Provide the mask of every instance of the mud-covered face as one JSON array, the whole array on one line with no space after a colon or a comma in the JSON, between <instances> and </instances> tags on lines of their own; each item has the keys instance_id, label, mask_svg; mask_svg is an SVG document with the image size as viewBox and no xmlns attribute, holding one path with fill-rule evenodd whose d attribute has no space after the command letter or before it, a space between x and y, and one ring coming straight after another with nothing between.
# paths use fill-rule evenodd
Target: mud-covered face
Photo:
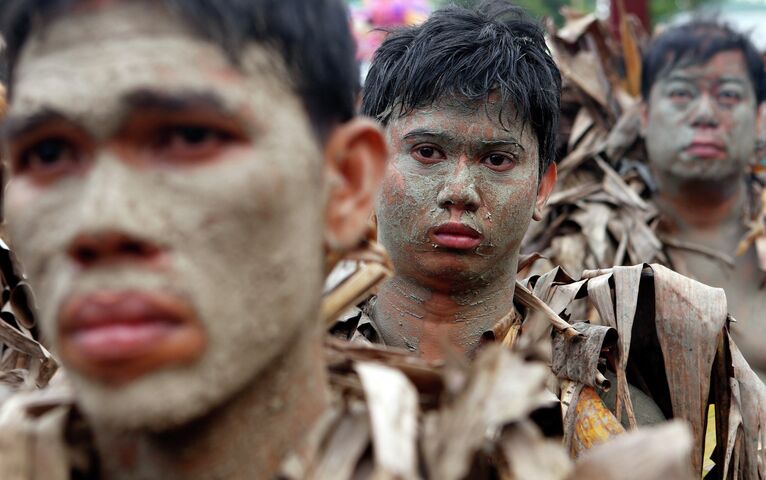
<instances>
[{"instance_id":1,"label":"mud-covered face","mask_svg":"<svg viewBox=\"0 0 766 480\"><path fill-rule=\"evenodd\" d=\"M169 427L203 414L251 382L316 316L323 273L322 248L324 209L321 154L299 98L291 90L282 59L256 44L241 53L241 65L235 68L220 49L191 32L185 24L152 2L115 2L60 18L32 35L17 66L6 144L11 173L5 204L9 235L37 293L42 332L72 374L85 412L103 422L125 427Z\"/></svg>"},{"instance_id":2,"label":"mud-covered face","mask_svg":"<svg viewBox=\"0 0 766 480\"><path fill-rule=\"evenodd\" d=\"M391 157L376 204L380 240L390 254L398 274L414 278L422 284L440 288L463 288L467 285L484 285L515 271L520 244L532 217L537 198L538 176L538 143L534 132L511 112L504 111L505 122L499 120L499 105L491 102L464 103L445 100L392 121L387 128Z\"/></svg>"},{"instance_id":3,"label":"mud-covered face","mask_svg":"<svg viewBox=\"0 0 766 480\"><path fill-rule=\"evenodd\" d=\"M681 66L672 70L655 82L651 89L650 96L644 115L644 135L651 165L657 173L680 179L711 181L725 179L742 174L755 149L757 108L753 86L749 78L743 53L736 51L727 51L716 54L704 65Z\"/></svg>"}]
</instances>

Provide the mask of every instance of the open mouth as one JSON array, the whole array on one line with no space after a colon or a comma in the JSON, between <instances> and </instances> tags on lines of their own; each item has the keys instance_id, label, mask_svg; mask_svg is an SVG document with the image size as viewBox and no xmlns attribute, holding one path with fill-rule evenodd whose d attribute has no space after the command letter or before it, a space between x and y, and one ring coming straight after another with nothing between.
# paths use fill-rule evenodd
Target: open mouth
<instances>
[{"instance_id":1,"label":"open mouth","mask_svg":"<svg viewBox=\"0 0 766 480\"><path fill-rule=\"evenodd\" d=\"M433 229L429 233L430 239L438 246L449 249L462 250L473 250L481 244L483 236L474 229L463 224L454 222L450 222L439 226Z\"/></svg>"},{"instance_id":2,"label":"open mouth","mask_svg":"<svg viewBox=\"0 0 766 480\"><path fill-rule=\"evenodd\" d=\"M126 381L168 364L189 362L200 354L204 348L205 334L190 305L179 297L168 293L132 291L100 292L72 297L62 307L59 319L59 339L62 357L72 367L86 374L111 383Z\"/></svg>"}]
</instances>

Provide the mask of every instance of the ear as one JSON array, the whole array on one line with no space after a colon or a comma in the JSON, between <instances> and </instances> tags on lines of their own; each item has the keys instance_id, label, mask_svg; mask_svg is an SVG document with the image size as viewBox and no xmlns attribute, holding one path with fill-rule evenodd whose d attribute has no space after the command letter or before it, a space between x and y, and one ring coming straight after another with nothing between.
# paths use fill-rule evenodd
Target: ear
<instances>
[{"instance_id":1,"label":"ear","mask_svg":"<svg viewBox=\"0 0 766 480\"><path fill-rule=\"evenodd\" d=\"M387 148L382 130L374 120L363 118L356 118L346 123L338 126L331 132L326 144L324 155L325 165L325 176L328 186L325 225L325 239L329 248L336 251L343 251L355 247L364 236L373 207L373 202L383 175L387 158Z\"/></svg>"},{"instance_id":2,"label":"ear","mask_svg":"<svg viewBox=\"0 0 766 480\"><path fill-rule=\"evenodd\" d=\"M648 126L648 105L646 101L642 101L640 105L640 133L642 138L645 137L645 133Z\"/></svg>"},{"instance_id":3,"label":"ear","mask_svg":"<svg viewBox=\"0 0 766 480\"><path fill-rule=\"evenodd\" d=\"M557 176L557 166L555 163L551 163L544 173L539 184L536 202L532 219L538 221L542 220L542 212L545 205L556 184Z\"/></svg>"},{"instance_id":4,"label":"ear","mask_svg":"<svg viewBox=\"0 0 766 480\"><path fill-rule=\"evenodd\" d=\"M763 118L764 114L764 108L766 108L766 101L760 103L757 107L756 112L756 132L759 136L764 126L765 119Z\"/></svg>"}]
</instances>

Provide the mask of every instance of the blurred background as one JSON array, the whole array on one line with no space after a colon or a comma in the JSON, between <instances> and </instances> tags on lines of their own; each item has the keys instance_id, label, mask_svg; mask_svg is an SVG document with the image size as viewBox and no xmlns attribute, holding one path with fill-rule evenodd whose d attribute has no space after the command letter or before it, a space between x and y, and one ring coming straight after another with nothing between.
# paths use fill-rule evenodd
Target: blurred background
<instances>
[{"instance_id":1,"label":"blurred background","mask_svg":"<svg viewBox=\"0 0 766 480\"><path fill-rule=\"evenodd\" d=\"M586 14L593 13L598 19L606 21L616 30L619 26L620 11L631 13L641 22L644 30L651 32L658 26L683 22L693 15L711 16L724 20L732 26L750 32L755 43L761 50L766 50L766 0L572 0L516 0L517 4L539 18L549 18L558 28L564 24L567 11ZM381 41L383 34L375 29L420 23L434 9L449 3L470 5L480 0L348 0L353 16L354 27L360 44L360 60L368 60Z\"/></svg>"},{"instance_id":2,"label":"blurred background","mask_svg":"<svg viewBox=\"0 0 766 480\"><path fill-rule=\"evenodd\" d=\"M562 124L560 134L561 148L559 154L562 159L572 152L578 140L569 136L577 119L587 110L589 118L598 118L602 137L606 135L638 100L640 72L640 56L652 35L667 26L685 22L694 17L718 20L748 34L758 49L766 55L766 0L514 0L516 4L544 22L549 35L549 44L562 70L564 85L562 97ZM481 0L347 0L351 10L353 27L358 43L358 55L363 79L375 51L384 39L386 29L423 22L433 10L449 4L474 5ZM761 125L754 167L755 173L766 174L766 109L763 109L764 120ZM625 140L638 144L634 134ZM591 99L594 107L584 100Z\"/></svg>"}]
</instances>

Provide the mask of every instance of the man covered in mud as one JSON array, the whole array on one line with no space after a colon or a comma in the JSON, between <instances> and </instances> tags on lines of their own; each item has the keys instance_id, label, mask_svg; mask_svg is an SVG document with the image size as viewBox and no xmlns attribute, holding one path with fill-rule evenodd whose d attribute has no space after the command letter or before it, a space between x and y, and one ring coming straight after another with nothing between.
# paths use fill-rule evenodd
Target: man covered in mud
<instances>
[{"instance_id":1,"label":"man covered in mud","mask_svg":"<svg viewBox=\"0 0 766 480\"><path fill-rule=\"evenodd\" d=\"M353 59L354 46L342 2L334 0L292 1L57 1L11 0L2 2L0 13L11 68L10 111L4 126L5 157L11 171L6 195L7 230L37 294L43 336L63 363L76 391L76 402L94 436L94 448L68 449L60 442L85 442L89 437L73 427L65 395L54 389L26 402L13 398L5 404L0 470L2 479L56 479L88 474L95 478L271 478L289 453L309 454L310 445L301 443L329 408L330 398L321 353L321 335L316 316L324 274L323 239L339 250L354 245L363 232L386 155L381 133L373 122L353 118L358 72ZM37 431L32 417L41 415L47 434Z\"/></svg>"},{"instance_id":2,"label":"man covered in mud","mask_svg":"<svg viewBox=\"0 0 766 480\"><path fill-rule=\"evenodd\" d=\"M377 52L364 88L363 111L386 124L391 155L383 186L376 203L379 239L389 253L396 275L381 287L375 300L368 308L383 343L420 352L425 358L440 358L447 342L463 352L473 352L487 336L498 337L497 322L513 309L513 296L520 243L533 216L544 203L556 181L556 165L552 162L559 114L560 76L546 49L540 27L525 18L519 10L509 9L510 20L503 18L506 2L495 3L501 11L477 12L459 9L437 11L422 27L393 32Z\"/></svg>"},{"instance_id":3,"label":"man covered in mud","mask_svg":"<svg viewBox=\"0 0 766 480\"><path fill-rule=\"evenodd\" d=\"M727 315L724 293L685 278L661 267L631 267L615 272L591 272L592 279L575 282L559 269L535 279L528 285L539 298L551 303L552 312L534 301L528 289L516 281L520 245L531 220L537 218L556 181L556 166L553 162L558 121L560 79L539 27L506 2L488 2L474 10L451 8L437 11L423 25L391 32L373 60L364 90L363 111L385 124L391 155L375 208L380 243L389 251L395 272L359 309L345 312L330 330L341 337L404 348L428 359L452 359L455 351L471 356L492 341L527 349L536 335L562 385L557 392L562 402L565 444L574 454L598 442L588 430L603 421L603 432L616 433L592 388L607 385L595 366L608 364L617 381L616 397L608 401L615 415L631 426L657 422L670 417L683 418L693 426L695 441L691 464L701 474L707 422L708 392L715 400L722 422L729 422L729 378L734 374L725 353L715 354L729 340L723 333ZM561 340L566 329L555 323L571 302L584 296L597 307L604 326L575 324L588 341ZM538 333L533 317L541 312L553 313L553 342ZM735 468L725 462L723 451L731 452L727 434L718 429L720 450L716 455L717 475ZM757 471L759 427L755 426L747 441L748 468ZM754 380L752 411L755 418L763 418L763 385ZM699 345L699 358L686 357L674 343ZM683 330L689 311L704 328ZM713 365L720 369L722 382L710 384ZM570 380L585 386L572 401ZM595 346L587 353L586 343Z\"/></svg>"},{"instance_id":4,"label":"man covered in mud","mask_svg":"<svg viewBox=\"0 0 766 480\"><path fill-rule=\"evenodd\" d=\"M725 26L706 22L696 22L668 30L654 41L644 57L642 87L642 128L650 167L657 191L653 198L661 215L660 232L674 240L665 250L674 268L704 283L726 289L731 314L738 320L732 327L734 337L751 365L762 373L766 371L766 354L762 339L766 337L766 321L763 316L766 303L763 288L766 276L759 252L766 256L766 245L761 234L748 238L754 224L763 224L763 201L756 180L748 177L747 172L755 151L759 106L766 97L766 80L762 58L747 37Z\"/></svg>"},{"instance_id":5,"label":"man covered in mud","mask_svg":"<svg viewBox=\"0 0 766 480\"><path fill-rule=\"evenodd\" d=\"M422 26L392 33L375 55L364 90L363 111L385 124L391 153L384 181L375 205L379 240L389 253L394 269L394 277L380 285L376 295L333 327L333 333L350 339L363 338L416 352L425 359L442 360L450 350L473 356L483 343L504 340L523 320L514 295L520 244L531 220L537 216L556 182L556 165L553 161L559 112L560 75L546 47L540 27L506 2L491 2L476 10L448 9L438 11ZM648 401L645 421L652 424L665 417Z\"/></svg>"}]
</instances>

